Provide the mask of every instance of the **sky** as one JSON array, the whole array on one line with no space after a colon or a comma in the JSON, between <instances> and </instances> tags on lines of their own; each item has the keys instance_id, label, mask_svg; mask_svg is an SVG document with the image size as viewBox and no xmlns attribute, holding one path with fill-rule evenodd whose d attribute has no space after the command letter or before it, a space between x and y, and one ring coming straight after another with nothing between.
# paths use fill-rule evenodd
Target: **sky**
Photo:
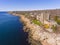
<instances>
[{"instance_id":1,"label":"sky","mask_svg":"<svg viewBox=\"0 0 60 45\"><path fill-rule=\"evenodd\" d=\"M60 9L60 0L0 0L0 11L19 11L32 10L39 10L52 9Z\"/></svg>"}]
</instances>

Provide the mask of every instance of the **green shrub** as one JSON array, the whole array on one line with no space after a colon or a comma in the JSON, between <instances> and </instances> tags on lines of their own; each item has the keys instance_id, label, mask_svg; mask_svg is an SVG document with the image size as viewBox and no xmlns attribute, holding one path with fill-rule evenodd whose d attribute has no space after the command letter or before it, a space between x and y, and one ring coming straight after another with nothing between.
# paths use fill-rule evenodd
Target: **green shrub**
<instances>
[{"instance_id":1,"label":"green shrub","mask_svg":"<svg viewBox=\"0 0 60 45\"><path fill-rule=\"evenodd\" d=\"M52 28L55 33L57 29L57 26L52 25L52 27L50 28Z\"/></svg>"},{"instance_id":2,"label":"green shrub","mask_svg":"<svg viewBox=\"0 0 60 45\"><path fill-rule=\"evenodd\" d=\"M59 24L60 26L60 19L59 21L58 16L54 16L56 17L54 18L58 25Z\"/></svg>"},{"instance_id":3,"label":"green shrub","mask_svg":"<svg viewBox=\"0 0 60 45\"><path fill-rule=\"evenodd\" d=\"M58 20L58 16L55 16L54 20L57 21Z\"/></svg>"},{"instance_id":4,"label":"green shrub","mask_svg":"<svg viewBox=\"0 0 60 45\"><path fill-rule=\"evenodd\" d=\"M48 29L49 27L49 25L48 24L44 24L44 27Z\"/></svg>"},{"instance_id":5,"label":"green shrub","mask_svg":"<svg viewBox=\"0 0 60 45\"><path fill-rule=\"evenodd\" d=\"M39 21L35 19L31 21L33 22L33 23L38 25L42 25L43 24Z\"/></svg>"},{"instance_id":6,"label":"green shrub","mask_svg":"<svg viewBox=\"0 0 60 45\"><path fill-rule=\"evenodd\" d=\"M60 25L60 20L55 21Z\"/></svg>"}]
</instances>

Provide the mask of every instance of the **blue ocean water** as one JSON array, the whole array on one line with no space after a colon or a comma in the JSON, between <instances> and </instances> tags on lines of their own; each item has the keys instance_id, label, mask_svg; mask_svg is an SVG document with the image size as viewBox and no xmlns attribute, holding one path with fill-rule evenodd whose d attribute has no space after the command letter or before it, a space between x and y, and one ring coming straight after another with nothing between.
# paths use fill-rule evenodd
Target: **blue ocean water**
<instances>
[{"instance_id":1,"label":"blue ocean water","mask_svg":"<svg viewBox=\"0 0 60 45\"><path fill-rule=\"evenodd\" d=\"M7 13L8 12L0 12L0 45L28 45L26 41L26 33L23 32L23 24L19 21L19 17L15 16L12 15Z\"/></svg>"}]
</instances>

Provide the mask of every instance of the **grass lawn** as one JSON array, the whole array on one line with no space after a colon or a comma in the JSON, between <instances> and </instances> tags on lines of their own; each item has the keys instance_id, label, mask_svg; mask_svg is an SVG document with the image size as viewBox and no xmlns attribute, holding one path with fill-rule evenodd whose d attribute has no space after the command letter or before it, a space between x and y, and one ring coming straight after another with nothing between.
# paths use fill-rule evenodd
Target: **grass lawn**
<instances>
[{"instance_id":1,"label":"grass lawn","mask_svg":"<svg viewBox=\"0 0 60 45\"><path fill-rule=\"evenodd\" d=\"M39 21L35 19L31 21L33 22L33 23L40 26L41 25L43 24Z\"/></svg>"}]
</instances>

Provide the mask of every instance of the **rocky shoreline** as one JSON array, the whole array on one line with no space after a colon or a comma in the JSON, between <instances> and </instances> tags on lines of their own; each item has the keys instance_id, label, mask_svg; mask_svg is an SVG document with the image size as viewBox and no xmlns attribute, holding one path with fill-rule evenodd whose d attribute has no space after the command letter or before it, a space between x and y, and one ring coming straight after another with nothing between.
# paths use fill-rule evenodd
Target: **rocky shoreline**
<instances>
[{"instance_id":1,"label":"rocky shoreline","mask_svg":"<svg viewBox=\"0 0 60 45\"><path fill-rule=\"evenodd\" d=\"M24 32L28 32L28 36L29 34L28 39L28 40L31 45L60 45L60 34L57 34L53 32L52 33L50 32L45 31L42 27L39 26L32 23L31 23L30 19L27 18L23 15L18 14L14 13L13 14L13 15L18 16L19 16L21 21L23 22L24 26Z\"/></svg>"}]
</instances>

